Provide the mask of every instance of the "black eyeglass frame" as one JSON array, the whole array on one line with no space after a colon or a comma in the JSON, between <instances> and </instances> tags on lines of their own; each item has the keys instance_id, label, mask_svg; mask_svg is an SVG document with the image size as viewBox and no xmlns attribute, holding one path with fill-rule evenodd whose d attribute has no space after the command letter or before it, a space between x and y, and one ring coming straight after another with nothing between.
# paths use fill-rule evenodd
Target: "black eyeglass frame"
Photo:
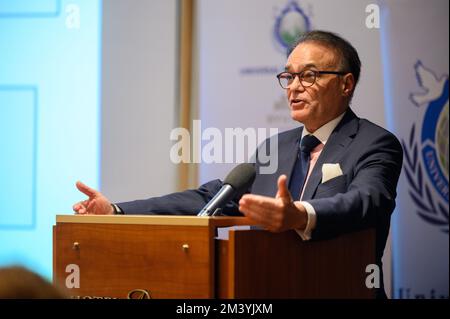
<instances>
[{"instance_id":1,"label":"black eyeglass frame","mask_svg":"<svg viewBox=\"0 0 450 319\"><path fill-rule=\"evenodd\" d=\"M296 73L288 72L289 71L284 71L278 74L277 75L278 80L280 85L283 89L287 89L288 88L290 84L289 84L285 87L282 85L281 80L281 76L284 74L289 74L292 76L292 80L293 82L298 75L300 83L304 88L309 87L310 87L315 84L316 81L319 74L326 74L345 75L349 73L350 72L334 71L328 71L308 70L304 70L304 71ZM308 85L305 85L302 80L302 77L305 72L313 72L314 74L314 81L310 83L310 85L307 81Z\"/></svg>"}]
</instances>

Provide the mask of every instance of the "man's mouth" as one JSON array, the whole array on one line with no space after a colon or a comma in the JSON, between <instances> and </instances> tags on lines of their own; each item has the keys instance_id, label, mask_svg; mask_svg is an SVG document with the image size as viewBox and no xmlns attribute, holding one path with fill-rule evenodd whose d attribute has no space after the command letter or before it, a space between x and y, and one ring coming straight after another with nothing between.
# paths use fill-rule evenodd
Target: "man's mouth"
<instances>
[{"instance_id":1,"label":"man's mouth","mask_svg":"<svg viewBox=\"0 0 450 319\"><path fill-rule=\"evenodd\" d=\"M305 101L301 99L294 99L290 100L290 105L294 107L296 106L300 106L303 103L305 103Z\"/></svg>"}]
</instances>

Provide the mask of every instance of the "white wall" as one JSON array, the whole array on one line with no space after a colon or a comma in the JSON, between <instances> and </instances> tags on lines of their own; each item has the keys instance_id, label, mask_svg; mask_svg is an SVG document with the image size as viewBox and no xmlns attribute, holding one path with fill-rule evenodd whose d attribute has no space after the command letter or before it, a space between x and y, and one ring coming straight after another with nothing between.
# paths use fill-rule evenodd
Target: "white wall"
<instances>
[{"instance_id":1,"label":"white wall","mask_svg":"<svg viewBox=\"0 0 450 319\"><path fill-rule=\"evenodd\" d=\"M174 191L176 184L176 167L170 162L169 153L171 145L169 138L170 130L177 125L176 105L177 87L177 0L125 0L103 0L102 85L102 115L101 186L101 191L112 201L123 201L159 195Z\"/></svg>"}]
</instances>

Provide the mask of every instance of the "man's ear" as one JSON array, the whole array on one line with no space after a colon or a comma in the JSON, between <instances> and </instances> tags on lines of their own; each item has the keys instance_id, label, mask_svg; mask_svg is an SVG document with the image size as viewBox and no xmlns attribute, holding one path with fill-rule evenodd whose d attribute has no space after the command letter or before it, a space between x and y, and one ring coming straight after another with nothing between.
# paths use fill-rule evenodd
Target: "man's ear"
<instances>
[{"instance_id":1,"label":"man's ear","mask_svg":"<svg viewBox=\"0 0 450 319\"><path fill-rule=\"evenodd\" d=\"M347 74L343 76L342 87L342 95L346 97L350 97L352 95L355 85L355 81L354 77L352 73L347 73Z\"/></svg>"}]
</instances>

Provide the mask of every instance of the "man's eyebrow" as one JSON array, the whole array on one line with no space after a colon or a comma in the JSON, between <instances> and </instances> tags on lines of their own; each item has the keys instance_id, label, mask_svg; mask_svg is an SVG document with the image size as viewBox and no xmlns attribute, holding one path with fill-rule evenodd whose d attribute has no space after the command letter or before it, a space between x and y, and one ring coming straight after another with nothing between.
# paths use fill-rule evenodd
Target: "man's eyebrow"
<instances>
[{"instance_id":1,"label":"man's eyebrow","mask_svg":"<svg viewBox=\"0 0 450 319\"><path fill-rule=\"evenodd\" d=\"M302 70L310 68L317 68L317 66L313 63L309 63L305 65L304 65L302 69ZM287 64L285 67L285 71L289 71L292 67L292 65L291 64Z\"/></svg>"}]
</instances>

